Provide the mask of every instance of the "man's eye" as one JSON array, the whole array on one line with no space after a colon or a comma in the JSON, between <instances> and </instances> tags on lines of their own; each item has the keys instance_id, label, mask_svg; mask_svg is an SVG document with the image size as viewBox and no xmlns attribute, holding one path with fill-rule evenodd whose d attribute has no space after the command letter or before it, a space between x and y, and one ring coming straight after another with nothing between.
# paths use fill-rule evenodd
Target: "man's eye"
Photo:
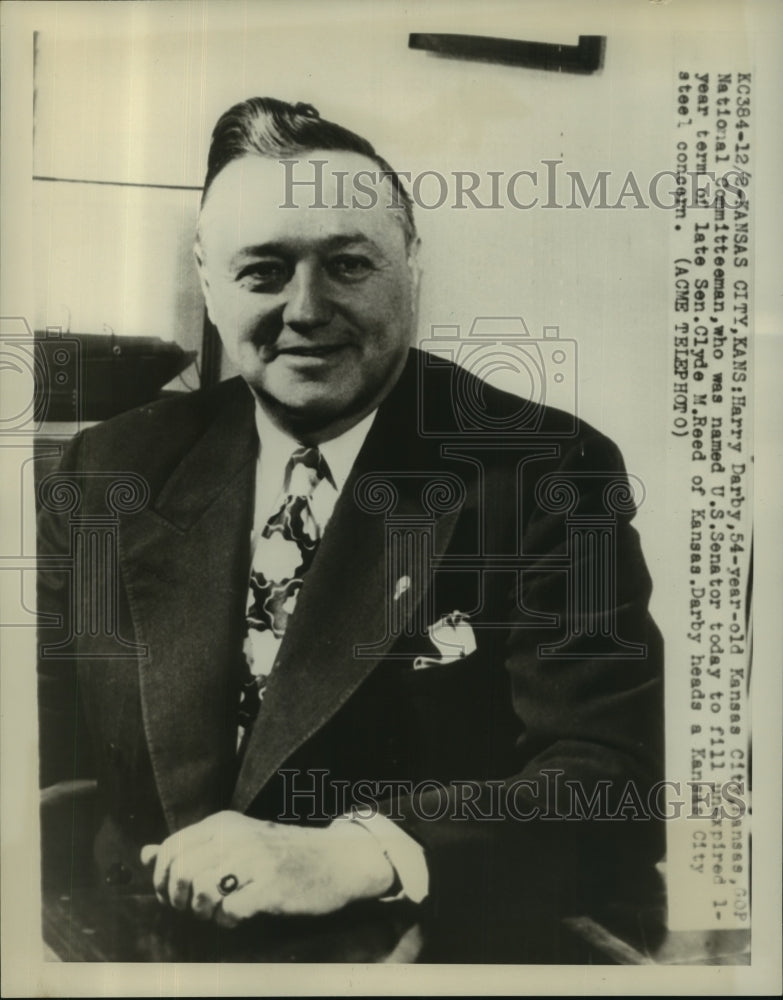
<instances>
[{"instance_id":1,"label":"man's eye","mask_svg":"<svg viewBox=\"0 0 783 1000\"><path fill-rule=\"evenodd\" d=\"M283 287L290 277L290 269L283 261L263 261L253 263L240 271L237 277L242 284L252 290L276 290Z\"/></svg>"},{"instance_id":2,"label":"man's eye","mask_svg":"<svg viewBox=\"0 0 783 1000\"><path fill-rule=\"evenodd\" d=\"M329 271L334 277L344 280L361 280L374 270L373 263L367 258L362 256L343 254L330 259L327 266Z\"/></svg>"}]
</instances>

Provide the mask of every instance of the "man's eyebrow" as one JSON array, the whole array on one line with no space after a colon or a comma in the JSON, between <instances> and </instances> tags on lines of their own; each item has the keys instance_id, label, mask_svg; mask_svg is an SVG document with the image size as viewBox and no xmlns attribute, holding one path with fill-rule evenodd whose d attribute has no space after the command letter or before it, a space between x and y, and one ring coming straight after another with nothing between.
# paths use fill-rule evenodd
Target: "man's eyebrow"
<instances>
[{"instance_id":1,"label":"man's eyebrow","mask_svg":"<svg viewBox=\"0 0 783 1000\"><path fill-rule=\"evenodd\" d=\"M372 249L380 249L373 239L362 233L353 233L337 235L327 238L324 242L324 247L329 250L341 249L347 246L358 245L362 245Z\"/></svg>"},{"instance_id":2,"label":"man's eyebrow","mask_svg":"<svg viewBox=\"0 0 783 1000\"><path fill-rule=\"evenodd\" d=\"M289 243L278 241L272 241L240 248L231 258L231 265L236 266L243 263L249 259L268 256L289 257L295 248L295 242ZM316 243L317 249L329 252L342 249L349 246L362 246L380 252L378 245L370 238L364 234L357 232L330 236Z\"/></svg>"}]
</instances>

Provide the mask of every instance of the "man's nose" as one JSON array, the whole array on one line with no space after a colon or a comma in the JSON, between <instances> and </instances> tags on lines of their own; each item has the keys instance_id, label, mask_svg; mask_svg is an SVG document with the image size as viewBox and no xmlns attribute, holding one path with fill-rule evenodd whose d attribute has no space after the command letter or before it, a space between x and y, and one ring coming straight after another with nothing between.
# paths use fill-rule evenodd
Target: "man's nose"
<instances>
[{"instance_id":1,"label":"man's nose","mask_svg":"<svg viewBox=\"0 0 783 1000\"><path fill-rule=\"evenodd\" d=\"M288 298L283 311L283 320L286 325L295 330L307 330L327 324L332 319L332 307L324 281L324 277L317 266L306 262L299 262L287 286Z\"/></svg>"}]
</instances>

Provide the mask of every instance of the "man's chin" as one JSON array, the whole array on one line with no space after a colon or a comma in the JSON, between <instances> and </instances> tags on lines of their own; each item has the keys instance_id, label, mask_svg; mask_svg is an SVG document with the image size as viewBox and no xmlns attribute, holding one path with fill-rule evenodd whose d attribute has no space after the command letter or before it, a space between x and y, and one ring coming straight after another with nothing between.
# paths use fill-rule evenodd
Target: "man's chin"
<instances>
[{"instance_id":1,"label":"man's chin","mask_svg":"<svg viewBox=\"0 0 783 1000\"><path fill-rule=\"evenodd\" d=\"M270 378L268 370L263 381L248 381L270 417L283 429L302 440L309 438L316 443L339 435L357 423L380 404L396 382L395 372L386 370L363 382L350 370L344 370L338 378L335 372L330 378L303 378L299 372L295 377Z\"/></svg>"},{"instance_id":2,"label":"man's chin","mask_svg":"<svg viewBox=\"0 0 783 1000\"><path fill-rule=\"evenodd\" d=\"M333 389L322 389L318 392L290 393L270 392L268 387L251 386L264 409L281 428L301 438L314 435L322 435L337 427L337 434L361 418L362 404L360 400L339 398ZM324 440L332 435L326 434Z\"/></svg>"}]
</instances>

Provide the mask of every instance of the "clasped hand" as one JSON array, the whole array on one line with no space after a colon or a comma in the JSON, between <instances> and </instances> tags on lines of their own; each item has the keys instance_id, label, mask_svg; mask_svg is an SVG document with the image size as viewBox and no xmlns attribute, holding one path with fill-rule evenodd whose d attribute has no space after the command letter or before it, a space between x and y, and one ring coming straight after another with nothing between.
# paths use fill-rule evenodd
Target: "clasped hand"
<instances>
[{"instance_id":1,"label":"clasped hand","mask_svg":"<svg viewBox=\"0 0 783 1000\"><path fill-rule=\"evenodd\" d=\"M326 828L304 827L254 819L233 811L223 811L170 835L161 845L145 845L141 852L142 864L153 866L153 883L158 900L181 911L190 910L202 919L211 919L228 928L258 914L318 915L332 912L355 900L381 897L394 882L394 870L374 836L357 824L339 821ZM236 877L228 882L237 886L225 895L218 887L228 874Z\"/></svg>"}]
</instances>

